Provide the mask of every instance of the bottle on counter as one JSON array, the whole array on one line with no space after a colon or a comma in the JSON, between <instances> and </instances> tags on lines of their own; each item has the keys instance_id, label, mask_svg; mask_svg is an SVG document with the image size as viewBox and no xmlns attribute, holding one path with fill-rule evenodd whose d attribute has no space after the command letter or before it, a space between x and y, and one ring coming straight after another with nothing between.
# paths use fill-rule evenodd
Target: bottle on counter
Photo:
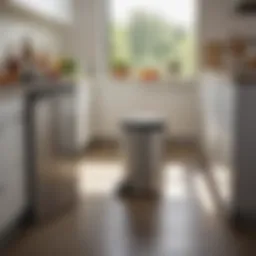
<instances>
[{"instance_id":1,"label":"bottle on counter","mask_svg":"<svg viewBox=\"0 0 256 256\"><path fill-rule=\"evenodd\" d=\"M20 73L20 63L18 58L12 53L8 53L4 59L1 66L0 81L0 85L3 86L8 86L16 83L19 81Z\"/></svg>"},{"instance_id":2,"label":"bottle on counter","mask_svg":"<svg viewBox=\"0 0 256 256\"><path fill-rule=\"evenodd\" d=\"M34 81L39 79L40 75L40 73L38 70L36 63L36 58L34 49L32 44L30 40L25 40L22 47L21 58L21 67L20 78L22 82L26 83L30 83Z\"/></svg>"}]
</instances>

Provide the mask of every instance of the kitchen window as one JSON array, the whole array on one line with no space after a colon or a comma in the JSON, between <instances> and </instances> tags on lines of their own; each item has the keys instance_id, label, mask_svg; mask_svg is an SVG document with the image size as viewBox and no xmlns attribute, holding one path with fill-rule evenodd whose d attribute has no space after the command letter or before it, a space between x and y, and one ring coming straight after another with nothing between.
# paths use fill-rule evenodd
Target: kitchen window
<instances>
[{"instance_id":1,"label":"kitchen window","mask_svg":"<svg viewBox=\"0 0 256 256\"><path fill-rule=\"evenodd\" d=\"M111 49L109 59L109 65L112 76L121 80L130 79L141 80L145 82L178 78L179 79L189 79L193 77L196 69L195 52L195 0L110 0L111 5L110 20L110 45Z\"/></svg>"}]
</instances>

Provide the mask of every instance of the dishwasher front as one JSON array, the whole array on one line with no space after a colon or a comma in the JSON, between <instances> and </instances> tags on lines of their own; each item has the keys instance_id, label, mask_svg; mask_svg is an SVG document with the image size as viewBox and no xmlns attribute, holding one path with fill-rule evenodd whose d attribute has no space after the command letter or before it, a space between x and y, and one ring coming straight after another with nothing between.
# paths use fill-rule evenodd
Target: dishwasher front
<instances>
[{"instance_id":1,"label":"dishwasher front","mask_svg":"<svg viewBox=\"0 0 256 256\"><path fill-rule=\"evenodd\" d=\"M43 222L62 215L66 213L77 201L77 185L76 166L72 159L68 159L60 154L56 149L55 140L57 130L55 128L56 122L58 122L58 117L55 110L56 106L56 100L63 95L43 95L45 96L31 98L28 102L28 126L27 133L29 154L27 160L29 168L30 178L30 183L29 190L31 202L31 216L35 222Z\"/></svg>"}]
</instances>

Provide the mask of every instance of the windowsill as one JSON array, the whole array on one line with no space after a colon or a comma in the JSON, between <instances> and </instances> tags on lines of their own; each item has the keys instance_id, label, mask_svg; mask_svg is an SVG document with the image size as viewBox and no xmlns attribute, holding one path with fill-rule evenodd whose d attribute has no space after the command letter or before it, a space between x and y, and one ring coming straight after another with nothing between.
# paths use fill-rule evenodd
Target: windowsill
<instances>
[{"instance_id":1,"label":"windowsill","mask_svg":"<svg viewBox=\"0 0 256 256\"><path fill-rule=\"evenodd\" d=\"M144 90L169 90L174 91L172 90L183 91L192 91L192 92L196 91L197 78L185 79L187 80L179 79L171 81L172 80L161 80L149 82L144 82L137 79L117 79L113 77L107 76L105 77L101 77L100 81L102 86L108 85L118 87L129 87L136 88Z\"/></svg>"}]
</instances>

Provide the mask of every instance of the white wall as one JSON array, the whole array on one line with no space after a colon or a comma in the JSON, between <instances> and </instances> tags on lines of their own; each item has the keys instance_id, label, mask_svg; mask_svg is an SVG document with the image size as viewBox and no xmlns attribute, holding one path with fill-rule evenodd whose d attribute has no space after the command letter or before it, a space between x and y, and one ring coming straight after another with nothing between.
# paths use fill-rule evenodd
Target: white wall
<instances>
[{"instance_id":1,"label":"white wall","mask_svg":"<svg viewBox=\"0 0 256 256\"><path fill-rule=\"evenodd\" d=\"M66 31L63 42L66 52L77 60L81 68L81 71L89 73L90 75L95 74L94 70L95 66L95 57L96 53L95 44L95 37L96 31L94 23L94 0L73 0L73 13L72 24L70 28L70 31Z\"/></svg>"}]
</instances>

